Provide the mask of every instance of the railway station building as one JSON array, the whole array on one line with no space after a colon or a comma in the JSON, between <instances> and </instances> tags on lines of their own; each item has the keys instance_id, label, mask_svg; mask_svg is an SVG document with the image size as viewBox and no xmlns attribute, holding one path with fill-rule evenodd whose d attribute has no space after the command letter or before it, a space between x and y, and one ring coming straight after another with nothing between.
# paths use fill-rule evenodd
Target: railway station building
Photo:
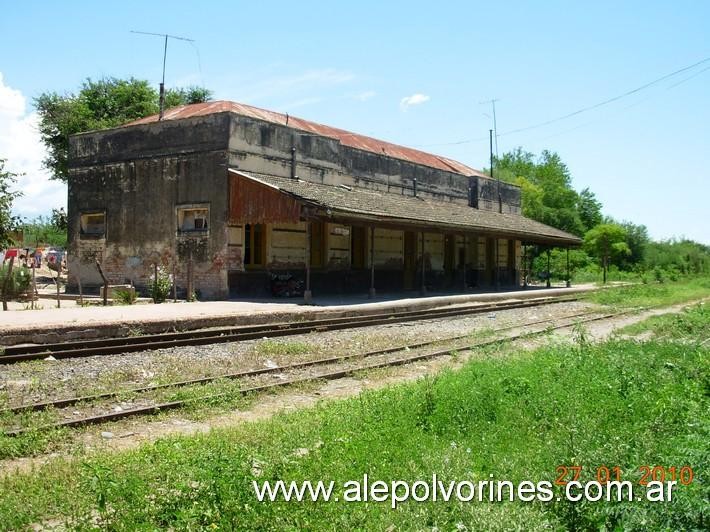
<instances>
[{"instance_id":1,"label":"railway station building","mask_svg":"<svg viewBox=\"0 0 710 532\"><path fill-rule=\"evenodd\" d=\"M406 291L452 291L520 286L524 269L524 245L568 247L580 245L580 238L522 216L520 188L495 180L474 169L453 160L286 115L227 101L217 101L183 106L112 129L83 133L70 138L68 218L69 226L69 289L99 287L103 282L96 263L111 284L133 283L139 289L147 287L157 264L174 275L179 295L195 290L202 299L250 298L277 295L346 294Z\"/></svg>"}]
</instances>

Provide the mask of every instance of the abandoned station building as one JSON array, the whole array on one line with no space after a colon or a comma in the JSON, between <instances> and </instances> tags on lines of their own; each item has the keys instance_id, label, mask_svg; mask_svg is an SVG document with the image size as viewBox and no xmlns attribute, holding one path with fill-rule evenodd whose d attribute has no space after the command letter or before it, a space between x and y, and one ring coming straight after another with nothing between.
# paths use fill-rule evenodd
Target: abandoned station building
<instances>
[{"instance_id":1,"label":"abandoned station building","mask_svg":"<svg viewBox=\"0 0 710 532\"><path fill-rule=\"evenodd\" d=\"M575 236L522 216L519 187L495 181L474 169L453 160L289 116L227 101L218 101L183 106L112 129L79 134L70 138L69 221L69 290L81 283L85 289L103 284L96 262L110 283L148 287L156 263L174 275L179 295L193 290L205 299L303 293L310 289L314 294L412 290L462 290L472 287L512 286L521 284L521 245L577 246L580 240Z\"/></svg>"}]
</instances>

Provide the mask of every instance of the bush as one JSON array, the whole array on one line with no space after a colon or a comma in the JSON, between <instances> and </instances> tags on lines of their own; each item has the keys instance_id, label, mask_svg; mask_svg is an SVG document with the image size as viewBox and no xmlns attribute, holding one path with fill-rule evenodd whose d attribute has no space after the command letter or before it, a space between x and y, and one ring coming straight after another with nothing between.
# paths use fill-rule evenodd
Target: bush
<instances>
[{"instance_id":1,"label":"bush","mask_svg":"<svg viewBox=\"0 0 710 532\"><path fill-rule=\"evenodd\" d=\"M23 266L18 268L13 268L11 276L8 282L6 295L8 299L15 298L24 293L29 289L31 282L31 272L29 268ZM6 265L0 268L0 291L2 291L8 271L9 267L10 266Z\"/></svg>"},{"instance_id":2,"label":"bush","mask_svg":"<svg viewBox=\"0 0 710 532\"><path fill-rule=\"evenodd\" d=\"M155 273L150 276L149 280L150 284L149 288L149 292L155 303L161 303L165 301L170 293L173 283L172 275L167 272L163 267L157 267L157 280L155 277Z\"/></svg>"},{"instance_id":3,"label":"bush","mask_svg":"<svg viewBox=\"0 0 710 532\"><path fill-rule=\"evenodd\" d=\"M131 305L135 303L137 299L136 295L135 290L131 289L115 289L113 292L114 299L121 304L126 305Z\"/></svg>"}]
</instances>

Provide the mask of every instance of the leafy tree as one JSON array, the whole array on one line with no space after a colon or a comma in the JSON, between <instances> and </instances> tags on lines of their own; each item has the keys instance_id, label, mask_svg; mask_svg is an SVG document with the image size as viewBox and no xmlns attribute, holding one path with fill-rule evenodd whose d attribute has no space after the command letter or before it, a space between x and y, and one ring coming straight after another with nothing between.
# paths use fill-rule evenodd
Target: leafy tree
<instances>
[{"instance_id":1,"label":"leafy tree","mask_svg":"<svg viewBox=\"0 0 710 532\"><path fill-rule=\"evenodd\" d=\"M51 223L57 230L66 232L68 227L68 222L67 215L63 207L57 209L52 209L51 218Z\"/></svg>"},{"instance_id":2,"label":"leafy tree","mask_svg":"<svg viewBox=\"0 0 710 532\"><path fill-rule=\"evenodd\" d=\"M6 159L0 158L0 249L4 248L12 244L11 232L18 227L19 221L18 217L12 216L11 211L14 200L22 196L21 192L11 190L11 186L15 183L20 174L14 173L5 169Z\"/></svg>"},{"instance_id":3,"label":"leafy tree","mask_svg":"<svg viewBox=\"0 0 710 532\"><path fill-rule=\"evenodd\" d=\"M52 179L66 181L68 177L68 156L69 136L80 132L113 127L159 112L159 94L146 80L105 78L94 81L89 78L82 84L78 94L59 95L55 92L42 93L34 102L40 118L39 128L41 137L49 152L48 156L44 161L44 165L51 173ZM211 96L210 90L194 87L184 89L171 89L166 92L166 105L170 107L183 104L207 101Z\"/></svg>"},{"instance_id":4,"label":"leafy tree","mask_svg":"<svg viewBox=\"0 0 710 532\"><path fill-rule=\"evenodd\" d=\"M601 210L603 205L597 200L595 195L589 188L585 188L578 194L577 207L581 221L586 231L603 222L603 218Z\"/></svg>"},{"instance_id":5,"label":"leafy tree","mask_svg":"<svg viewBox=\"0 0 710 532\"><path fill-rule=\"evenodd\" d=\"M606 284L608 268L611 261L630 254L631 252L626 242L627 234L625 229L620 225L613 223L604 223L598 225L586 233L584 239L584 247L587 252L594 257L600 260L603 271L603 282Z\"/></svg>"},{"instance_id":6,"label":"leafy tree","mask_svg":"<svg viewBox=\"0 0 710 532\"><path fill-rule=\"evenodd\" d=\"M645 257L647 246L650 240L647 229L645 225L638 225L631 222L622 222L621 225L627 232L626 242L629 249L629 254L623 260L621 264L627 268L635 266L639 266L643 264Z\"/></svg>"},{"instance_id":7,"label":"leafy tree","mask_svg":"<svg viewBox=\"0 0 710 532\"><path fill-rule=\"evenodd\" d=\"M578 208L578 195L571 185L571 176L567 167L562 161L558 154L546 150L537 158L531 153L518 148L507 153L495 161L495 169L500 178L520 185L522 189L523 214L544 223L580 236L584 234L586 228L582 221Z\"/></svg>"},{"instance_id":8,"label":"leafy tree","mask_svg":"<svg viewBox=\"0 0 710 532\"><path fill-rule=\"evenodd\" d=\"M705 274L710 271L710 247L687 239L677 240L672 239L658 242L649 242L646 248L645 267L650 270L661 269L670 271L676 270L684 274Z\"/></svg>"}]
</instances>

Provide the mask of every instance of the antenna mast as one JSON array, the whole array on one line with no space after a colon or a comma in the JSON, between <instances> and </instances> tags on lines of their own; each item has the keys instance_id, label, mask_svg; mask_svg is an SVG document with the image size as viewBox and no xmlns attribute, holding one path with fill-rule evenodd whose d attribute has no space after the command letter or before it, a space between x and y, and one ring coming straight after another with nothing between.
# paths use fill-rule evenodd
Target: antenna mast
<instances>
[{"instance_id":1,"label":"antenna mast","mask_svg":"<svg viewBox=\"0 0 710 532\"><path fill-rule=\"evenodd\" d=\"M195 40L184 37L158 33L146 32L131 30L131 33L155 36L164 37L164 50L162 74L162 80L160 84L159 97L159 120L163 120L165 97L165 78L166 62L168 42L168 38L185 41L193 43L196 41Z\"/></svg>"}]
</instances>

